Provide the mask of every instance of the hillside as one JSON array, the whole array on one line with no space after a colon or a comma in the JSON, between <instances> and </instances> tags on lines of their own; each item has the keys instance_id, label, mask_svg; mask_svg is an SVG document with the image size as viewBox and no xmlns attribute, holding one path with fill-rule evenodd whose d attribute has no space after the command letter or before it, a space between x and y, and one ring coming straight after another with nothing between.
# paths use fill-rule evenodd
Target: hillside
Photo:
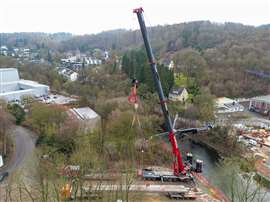
<instances>
[{"instance_id":1,"label":"hillside","mask_svg":"<svg viewBox=\"0 0 270 202\"><path fill-rule=\"evenodd\" d=\"M207 21L197 21L194 22L152 27L148 29L155 55L159 61L166 59L173 59L176 64L176 71L181 72L194 67L203 67L204 77L201 82L201 85L208 87L214 95L219 96L242 97L249 97L251 96L270 93L269 84L269 79L256 76L247 72L251 71L270 73L270 38L269 31L266 26L256 27L233 23L218 24ZM93 35L77 36L62 42L60 50L74 50L79 49L83 51L90 49L97 48L115 50L121 53L134 48L139 48L143 46L140 31L115 30ZM202 70L194 68L194 71L200 72Z\"/></svg>"},{"instance_id":2,"label":"hillside","mask_svg":"<svg viewBox=\"0 0 270 202\"><path fill-rule=\"evenodd\" d=\"M259 27L248 26L235 23L228 23L222 24L212 23L208 21L196 21L192 22L170 25L150 27L148 30L154 49L157 53L180 50L184 48L191 47L199 49L204 49L224 46L226 44L231 45L243 45L248 43L268 51L270 46L269 35L269 31L265 26ZM75 50L79 49L83 51L87 48L95 48L110 49L125 50L135 46L136 47L142 45L141 36L138 30L133 31L123 30L113 30L111 31L103 32L99 34L91 35L76 36L63 42L61 48L64 50ZM263 46L262 43L266 43Z\"/></svg>"},{"instance_id":3,"label":"hillside","mask_svg":"<svg viewBox=\"0 0 270 202\"><path fill-rule=\"evenodd\" d=\"M270 71L270 39L269 26L265 25L257 27L234 23L228 23L220 24L207 21L195 21L193 22L151 27L148 29L154 53L159 62L173 60L175 63L175 71L179 73L186 71L203 72L200 85L208 87L214 95L218 96L241 97L247 97L270 93L269 82L269 78L257 76L265 74L268 75ZM143 48L143 46L140 30L133 31L129 30L118 29L91 35L74 36L70 34L66 33L47 34L43 33L25 33L1 34L1 43L11 46L25 46L35 48L43 48L53 50L53 52L63 52L76 51L87 52L97 48L112 51L121 56L128 50ZM202 67L197 70L196 67Z\"/></svg>"},{"instance_id":4,"label":"hillside","mask_svg":"<svg viewBox=\"0 0 270 202\"><path fill-rule=\"evenodd\" d=\"M35 49L45 48L47 47L53 49L57 49L61 41L67 40L72 38L72 34L63 32L55 33L51 34L39 32L20 32L16 33L0 33L0 47L1 45L5 45L8 47L21 47Z\"/></svg>"}]
</instances>

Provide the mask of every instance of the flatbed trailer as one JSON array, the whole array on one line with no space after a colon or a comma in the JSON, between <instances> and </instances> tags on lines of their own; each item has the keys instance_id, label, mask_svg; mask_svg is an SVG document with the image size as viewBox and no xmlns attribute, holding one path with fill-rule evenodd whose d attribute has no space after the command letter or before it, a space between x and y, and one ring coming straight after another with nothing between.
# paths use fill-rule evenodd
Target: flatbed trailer
<instances>
[{"instance_id":1,"label":"flatbed trailer","mask_svg":"<svg viewBox=\"0 0 270 202\"><path fill-rule=\"evenodd\" d=\"M141 173L142 173L142 178L145 180L157 181L166 182L188 182L193 181L194 178L193 175L188 173L184 175L181 175L181 174L177 176L172 172L166 171L161 171L150 169L143 169Z\"/></svg>"},{"instance_id":2,"label":"flatbed trailer","mask_svg":"<svg viewBox=\"0 0 270 202\"><path fill-rule=\"evenodd\" d=\"M196 195L192 193L188 193L174 192L168 192L167 195L167 197L171 198L169 199L182 200L196 200L197 196Z\"/></svg>"}]
</instances>

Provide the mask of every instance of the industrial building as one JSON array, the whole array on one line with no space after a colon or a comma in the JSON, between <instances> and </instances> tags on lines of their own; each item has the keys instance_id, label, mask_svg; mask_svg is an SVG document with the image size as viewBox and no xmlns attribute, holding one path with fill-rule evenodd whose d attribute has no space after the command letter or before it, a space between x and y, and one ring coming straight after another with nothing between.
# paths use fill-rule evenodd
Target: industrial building
<instances>
[{"instance_id":1,"label":"industrial building","mask_svg":"<svg viewBox=\"0 0 270 202\"><path fill-rule=\"evenodd\" d=\"M20 79L19 76L18 70L15 68L0 68L0 99L4 99L8 102L13 101L20 101L23 96L32 96L34 97L47 96L49 92L49 86L41 84L37 82L33 81Z\"/></svg>"},{"instance_id":2,"label":"industrial building","mask_svg":"<svg viewBox=\"0 0 270 202\"><path fill-rule=\"evenodd\" d=\"M257 112L270 117L270 95L266 95L266 96L255 97L250 100L249 109L249 110Z\"/></svg>"}]
</instances>

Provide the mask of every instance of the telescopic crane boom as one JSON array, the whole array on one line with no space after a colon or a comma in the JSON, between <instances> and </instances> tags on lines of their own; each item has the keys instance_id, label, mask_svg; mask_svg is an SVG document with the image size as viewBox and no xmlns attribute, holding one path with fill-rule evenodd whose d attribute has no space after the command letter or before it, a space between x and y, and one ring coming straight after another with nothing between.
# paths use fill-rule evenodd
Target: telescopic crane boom
<instances>
[{"instance_id":1,"label":"telescopic crane boom","mask_svg":"<svg viewBox=\"0 0 270 202\"><path fill-rule=\"evenodd\" d=\"M159 74L157 70L157 66L152 50L149 40L146 27L145 24L143 14L143 10L142 8L138 8L133 10L133 12L137 14L137 16L139 23L144 43L151 68L152 74L156 89L158 93L161 106L165 120L167 131L169 131L168 135L170 142L172 146L172 150L174 157L173 167L174 171L174 175L178 176L181 173L185 173L185 167L182 158L181 153L178 147L177 141L175 135L175 131L173 127L173 124L171 120L163 90Z\"/></svg>"}]
</instances>

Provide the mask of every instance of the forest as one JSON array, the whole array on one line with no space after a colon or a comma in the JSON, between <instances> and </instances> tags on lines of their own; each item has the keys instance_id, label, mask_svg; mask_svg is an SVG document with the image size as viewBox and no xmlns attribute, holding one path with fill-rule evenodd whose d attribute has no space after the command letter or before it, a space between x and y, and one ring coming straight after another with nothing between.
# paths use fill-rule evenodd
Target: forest
<instances>
[{"instance_id":1,"label":"forest","mask_svg":"<svg viewBox=\"0 0 270 202\"><path fill-rule=\"evenodd\" d=\"M270 51L269 26L254 27L235 23L228 23L220 24L207 21L197 21L195 22L153 27L148 28L149 34L155 55L158 61L162 61L164 58L173 60L176 66L175 70L182 73L186 69L199 73L204 72L204 78L201 84L208 87L214 95L218 96L239 97L250 97L256 95L267 94L270 92L269 85L269 79L262 79L248 73L248 71L252 70L260 72L270 72ZM61 50L74 50L78 49L82 51L90 48L97 47L103 49L114 50L121 53L135 48L139 49L142 47L142 43L139 31L114 30L114 31L105 32L95 35L87 35L74 37L66 41L61 42Z\"/></svg>"}]
</instances>

